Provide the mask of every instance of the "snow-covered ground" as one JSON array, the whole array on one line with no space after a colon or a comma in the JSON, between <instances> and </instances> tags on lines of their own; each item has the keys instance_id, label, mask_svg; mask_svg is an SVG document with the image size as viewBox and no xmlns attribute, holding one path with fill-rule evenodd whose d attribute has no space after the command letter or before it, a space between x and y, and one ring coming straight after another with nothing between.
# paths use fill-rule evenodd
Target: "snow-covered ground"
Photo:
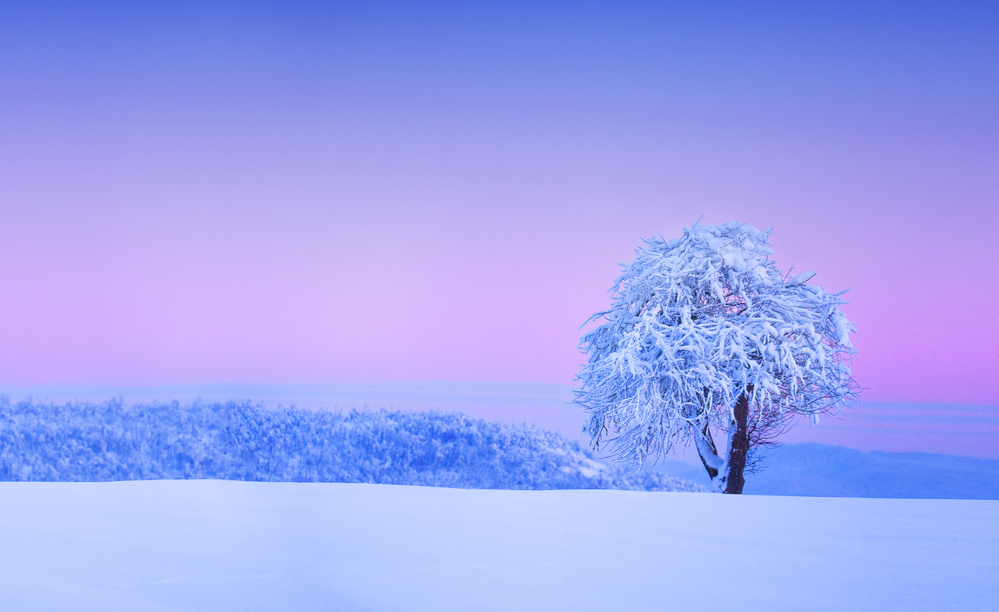
<instances>
[{"instance_id":1,"label":"snow-covered ground","mask_svg":"<svg viewBox=\"0 0 999 612\"><path fill-rule=\"evenodd\" d=\"M381 610L602 610L981 610L999 601L999 501L779 497L593 490L535 491L479 490L356 484L274 483L190 480L89 483L0 482L0 590L3 610Z\"/></svg>"}]
</instances>

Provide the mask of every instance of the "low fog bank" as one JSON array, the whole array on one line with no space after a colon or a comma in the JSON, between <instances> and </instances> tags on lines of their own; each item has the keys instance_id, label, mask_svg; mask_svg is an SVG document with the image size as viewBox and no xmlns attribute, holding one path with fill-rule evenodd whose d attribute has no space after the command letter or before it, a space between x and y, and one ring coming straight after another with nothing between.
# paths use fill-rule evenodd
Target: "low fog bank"
<instances>
[{"instance_id":1,"label":"low fog bank","mask_svg":"<svg viewBox=\"0 0 999 612\"><path fill-rule=\"evenodd\" d=\"M878 451L866 452L844 447L810 443L797 443L778 446L760 451L755 472L746 473L745 494L773 495L903 498L973 499L999 500L999 460L924 453L895 453ZM647 466L644 470L668 474L706 487L710 482L702 466L692 462L688 455L685 461L669 460L660 464Z\"/></svg>"}]
</instances>

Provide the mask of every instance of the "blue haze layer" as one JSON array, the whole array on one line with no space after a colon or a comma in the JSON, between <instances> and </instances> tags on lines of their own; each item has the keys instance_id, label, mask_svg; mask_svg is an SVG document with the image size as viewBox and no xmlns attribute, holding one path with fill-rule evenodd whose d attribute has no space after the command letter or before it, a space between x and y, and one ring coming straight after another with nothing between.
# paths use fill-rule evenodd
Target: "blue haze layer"
<instances>
[{"instance_id":1,"label":"blue haze layer","mask_svg":"<svg viewBox=\"0 0 999 612\"><path fill-rule=\"evenodd\" d=\"M839 446L811 443L798 443L769 449L760 457L756 472L746 474L745 494L831 497L957 499L999 499L999 460L924 453L865 452ZM706 486L708 482L704 469L699 465L678 461L668 461L651 469Z\"/></svg>"}]
</instances>

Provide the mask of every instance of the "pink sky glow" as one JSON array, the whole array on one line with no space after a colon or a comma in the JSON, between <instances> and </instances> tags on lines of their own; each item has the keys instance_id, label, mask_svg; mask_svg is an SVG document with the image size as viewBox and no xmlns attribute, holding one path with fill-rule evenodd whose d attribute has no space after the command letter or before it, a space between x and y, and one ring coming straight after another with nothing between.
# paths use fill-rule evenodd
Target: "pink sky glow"
<instances>
[{"instance_id":1,"label":"pink sky glow","mask_svg":"<svg viewBox=\"0 0 999 612\"><path fill-rule=\"evenodd\" d=\"M762 18L740 28L702 14L662 19L662 32L640 15L580 15L563 29L551 15L537 15L530 28L476 14L389 19L383 32L376 15L327 16L330 29L353 24L349 42L323 36L324 20L290 16L169 21L148 38L149 22L139 12L112 23L21 19L35 36L0 33L0 222L0 384L171 384L215 382L516 381L571 384L583 358L576 350L582 322L609 304L606 291L643 236L677 236L689 223L739 221L769 229L780 266L819 272L813 282L831 291L848 290L846 312L856 324L854 373L869 401L999 404L998 213L999 135L996 43L969 17L938 31L934 14L903 23L883 14L871 29L801 13L794 28Z\"/></svg>"}]
</instances>

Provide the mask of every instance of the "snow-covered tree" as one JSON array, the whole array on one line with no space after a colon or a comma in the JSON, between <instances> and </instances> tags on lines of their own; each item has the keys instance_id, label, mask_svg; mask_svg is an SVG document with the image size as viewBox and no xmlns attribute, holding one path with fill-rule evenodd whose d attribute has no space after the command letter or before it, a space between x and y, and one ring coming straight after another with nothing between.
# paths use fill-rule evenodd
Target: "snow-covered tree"
<instances>
[{"instance_id":1,"label":"snow-covered tree","mask_svg":"<svg viewBox=\"0 0 999 612\"><path fill-rule=\"evenodd\" d=\"M854 330L840 309L842 293L830 293L807 283L815 273L793 276L780 272L771 258L769 235L745 224L703 225L695 222L678 240L650 239L636 251L637 257L613 284L611 308L590 318L599 325L583 335L579 349L589 356L578 378L582 383L574 401L588 411L585 429L597 449L607 440L622 458L640 463L657 459L677 445L692 442L718 491L741 494L749 451L783 433L800 414L817 421L819 414L835 409L855 395L856 386L850 374L849 359L854 352L848 336ZM724 437L724 448L717 446L714 436Z\"/></svg>"}]
</instances>

